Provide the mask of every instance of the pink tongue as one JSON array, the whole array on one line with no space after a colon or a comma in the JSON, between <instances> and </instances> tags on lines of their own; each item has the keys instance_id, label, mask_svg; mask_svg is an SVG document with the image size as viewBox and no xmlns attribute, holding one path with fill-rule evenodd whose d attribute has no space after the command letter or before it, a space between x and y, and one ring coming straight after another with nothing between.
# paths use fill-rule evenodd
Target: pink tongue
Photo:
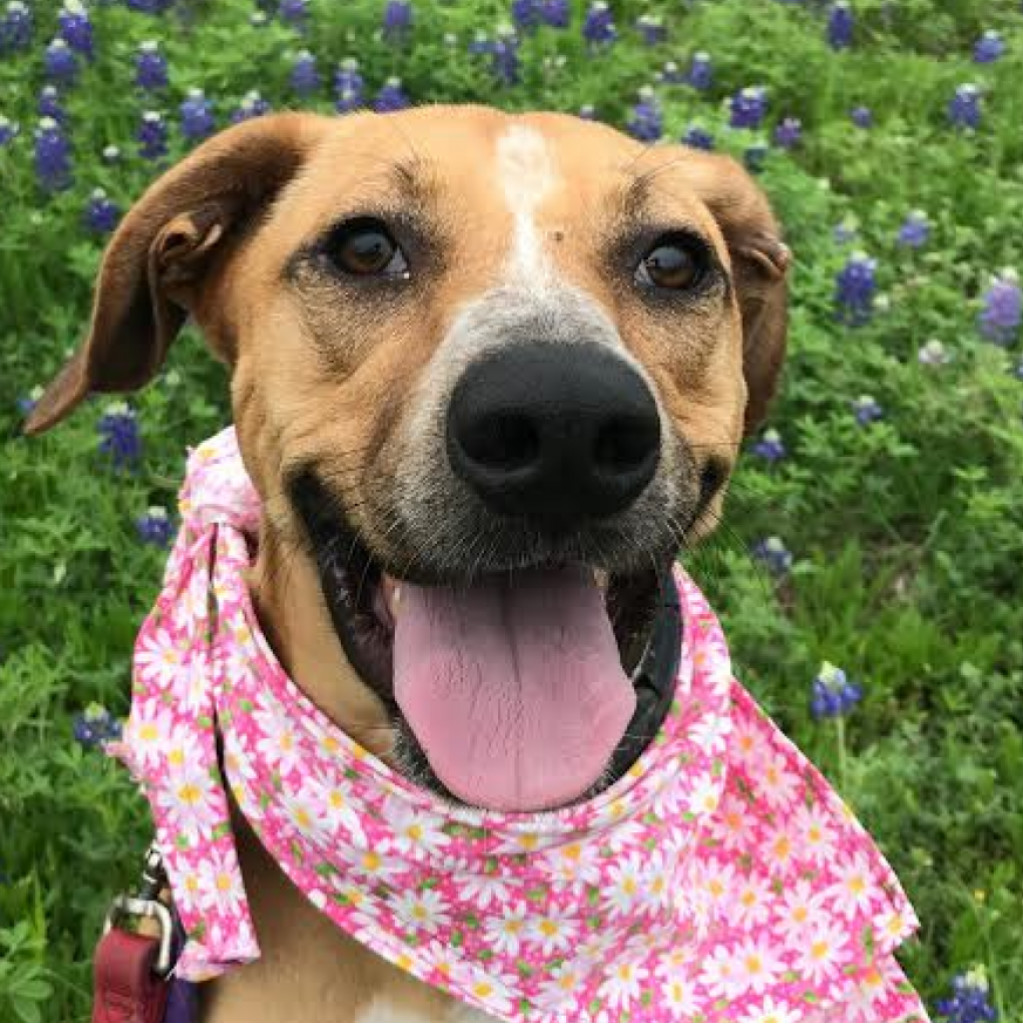
<instances>
[{"instance_id":1,"label":"pink tongue","mask_svg":"<svg viewBox=\"0 0 1023 1024\"><path fill-rule=\"evenodd\" d=\"M469 803L496 810L522 811L554 808L580 796L598 780L636 708L634 690L623 670L602 595L588 569L572 567L554 570L531 570L494 578L462 589L402 585L394 639L394 691L397 702L438 777L452 793Z\"/></svg>"}]
</instances>

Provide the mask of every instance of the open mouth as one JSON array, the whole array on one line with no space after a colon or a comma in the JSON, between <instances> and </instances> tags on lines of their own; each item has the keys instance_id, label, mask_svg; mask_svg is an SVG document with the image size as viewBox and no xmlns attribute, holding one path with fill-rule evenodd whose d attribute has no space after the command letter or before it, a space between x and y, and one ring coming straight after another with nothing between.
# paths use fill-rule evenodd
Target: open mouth
<instances>
[{"instance_id":1,"label":"open mouth","mask_svg":"<svg viewBox=\"0 0 1023 1024\"><path fill-rule=\"evenodd\" d=\"M434 790L464 803L500 811L534 811L567 805L600 790L628 768L653 737L670 702L675 658L677 654L677 619L665 621L664 580L652 569L641 578L622 579L574 561L428 584L403 579L376 560L340 514L313 473L304 473L292 483L291 494L309 535L323 591L338 637L353 668L385 703L397 729L399 767ZM661 624L661 657L651 660L651 637Z\"/></svg>"}]
</instances>

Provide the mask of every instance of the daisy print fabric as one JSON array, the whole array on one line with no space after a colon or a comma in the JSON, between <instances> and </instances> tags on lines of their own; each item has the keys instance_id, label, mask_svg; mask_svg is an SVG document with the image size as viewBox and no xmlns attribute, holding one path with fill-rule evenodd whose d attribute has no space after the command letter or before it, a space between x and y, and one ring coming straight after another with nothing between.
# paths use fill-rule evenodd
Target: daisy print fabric
<instances>
[{"instance_id":1,"label":"daisy print fabric","mask_svg":"<svg viewBox=\"0 0 1023 1024\"><path fill-rule=\"evenodd\" d=\"M227 792L270 853L305 896L340 928L400 968L501 1020L526 1021L925 1021L927 1016L892 954L917 926L913 913L884 857L825 780L766 717L732 675L722 628L696 586L680 569L676 576L684 624L675 700L656 740L622 779L588 802L544 814L492 813L450 804L391 770L338 729L286 676L259 629L245 583L258 529L260 506L229 428L191 452L181 500L182 525L156 606L141 630L136 649L133 706L123 742L112 747L145 788L187 942L176 973L200 981L260 956L234 845Z\"/></svg>"}]
</instances>

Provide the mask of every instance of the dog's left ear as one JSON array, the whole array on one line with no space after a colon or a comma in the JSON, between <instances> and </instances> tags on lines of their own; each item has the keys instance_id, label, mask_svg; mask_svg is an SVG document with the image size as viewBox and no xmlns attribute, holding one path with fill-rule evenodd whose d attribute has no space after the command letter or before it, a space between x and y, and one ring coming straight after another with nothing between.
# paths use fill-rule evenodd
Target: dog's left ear
<instances>
[{"instance_id":1,"label":"dog's left ear","mask_svg":"<svg viewBox=\"0 0 1023 1024\"><path fill-rule=\"evenodd\" d=\"M764 419L775 392L786 349L788 288L786 273L791 261L791 250L781 241L779 226L762 191L742 166L729 157L697 151L688 152L681 164L682 172L690 177L690 184L712 212L723 234L729 250L743 330L743 363L748 392L744 428L747 435L756 429Z\"/></svg>"}]
</instances>

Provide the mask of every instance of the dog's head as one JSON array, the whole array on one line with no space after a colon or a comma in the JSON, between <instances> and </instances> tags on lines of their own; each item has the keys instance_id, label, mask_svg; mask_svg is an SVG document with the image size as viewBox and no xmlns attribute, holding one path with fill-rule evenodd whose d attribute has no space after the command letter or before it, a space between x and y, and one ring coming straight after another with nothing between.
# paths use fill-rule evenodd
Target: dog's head
<instances>
[{"instance_id":1,"label":"dog's head","mask_svg":"<svg viewBox=\"0 0 1023 1024\"><path fill-rule=\"evenodd\" d=\"M91 392L137 389L154 375L186 317L192 315L230 371L234 413L244 460L266 504L259 559L288 570L256 572L257 601L295 676L342 724L357 733L378 726L436 782L466 801L512 810L556 806L593 789L627 732L636 702L629 674L644 646L660 582L677 551L713 528L743 432L762 419L784 353L787 250L761 191L731 159L670 146L646 148L606 127L553 113L510 116L488 109L435 107L388 115L266 117L223 132L158 180L126 216L103 259L89 337L35 407L28 430L52 426Z\"/></svg>"}]
</instances>

